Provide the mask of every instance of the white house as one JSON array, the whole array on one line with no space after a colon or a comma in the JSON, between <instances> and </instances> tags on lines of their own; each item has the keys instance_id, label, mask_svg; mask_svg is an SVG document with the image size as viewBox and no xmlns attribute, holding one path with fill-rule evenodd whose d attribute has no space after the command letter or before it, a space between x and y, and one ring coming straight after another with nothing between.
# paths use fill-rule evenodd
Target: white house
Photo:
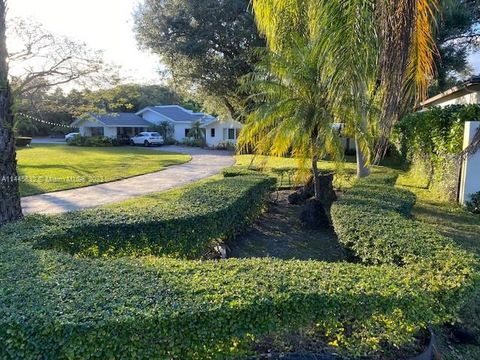
<instances>
[{"instance_id":1,"label":"white house","mask_svg":"<svg viewBox=\"0 0 480 360\"><path fill-rule=\"evenodd\" d=\"M426 100L419 105L423 108L428 108L437 106L441 107L445 107L449 105L472 104L480 104L480 76L475 76L477 77L473 77L459 85L453 87L441 93Z\"/></svg>"},{"instance_id":2,"label":"white house","mask_svg":"<svg viewBox=\"0 0 480 360\"><path fill-rule=\"evenodd\" d=\"M112 138L116 138L126 136L132 136L140 132L148 130L148 128L166 121L170 123L174 130L173 137L176 141L181 142L187 138L188 134L194 123L198 122L204 131L205 139L207 146L215 147L222 143L228 143L235 144L239 134L242 124L237 121L231 120L222 120L207 114L194 112L177 105L166 105L162 106L153 106L143 109L135 114L130 113L89 114L76 120L72 125L79 128L81 136L104 136Z\"/></svg>"}]
</instances>

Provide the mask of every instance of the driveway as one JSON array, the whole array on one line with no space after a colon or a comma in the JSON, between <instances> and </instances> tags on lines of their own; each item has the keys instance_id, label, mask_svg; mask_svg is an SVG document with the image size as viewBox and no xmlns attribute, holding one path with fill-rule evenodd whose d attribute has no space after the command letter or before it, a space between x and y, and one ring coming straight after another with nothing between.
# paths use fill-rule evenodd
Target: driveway
<instances>
[{"instance_id":1,"label":"driveway","mask_svg":"<svg viewBox=\"0 0 480 360\"><path fill-rule=\"evenodd\" d=\"M192 160L184 164L169 167L162 171L98 185L26 197L22 197L22 207L24 214L38 213L43 214L52 214L94 207L117 202L148 194L167 190L185 185L219 173L224 168L234 164L233 152L174 146L163 146L158 148L149 148L153 151L168 151L188 154L192 156Z\"/></svg>"}]
</instances>

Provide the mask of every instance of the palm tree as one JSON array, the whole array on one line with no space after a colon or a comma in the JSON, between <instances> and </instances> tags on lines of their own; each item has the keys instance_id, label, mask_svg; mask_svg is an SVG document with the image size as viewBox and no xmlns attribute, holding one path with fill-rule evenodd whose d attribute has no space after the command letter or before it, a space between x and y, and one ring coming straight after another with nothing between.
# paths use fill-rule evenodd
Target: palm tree
<instances>
[{"instance_id":1,"label":"palm tree","mask_svg":"<svg viewBox=\"0 0 480 360\"><path fill-rule=\"evenodd\" d=\"M281 51L289 46L293 36L300 35L309 39L315 39L323 49L324 63L334 74L329 92L333 100L342 107L346 104L352 105L346 112L353 120L358 150L357 154L358 176L368 175L367 166L372 154L371 129L377 127L377 134L380 138L376 153L383 151L393 126L406 103L413 98L418 100L425 94L426 84L433 71L432 67L434 50L433 31L433 22L438 0L253 0L253 7L259 30L265 34L269 47L273 51ZM371 123L374 105L378 105L381 109L378 124Z\"/></svg>"},{"instance_id":2,"label":"palm tree","mask_svg":"<svg viewBox=\"0 0 480 360\"><path fill-rule=\"evenodd\" d=\"M302 169L306 168L306 162L310 161L314 178L315 198L320 201L320 173L317 166L318 160L328 155L335 160L340 160L343 154L338 130L333 127L334 117L327 95L327 89L329 80L322 72L323 67L322 58L319 54L319 47L314 42L308 43L302 39L297 39L289 48L277 53L271 51L257 67L255 72L249 75L245 80L245 88L252 94L250 99L258 105L254 111L247 115L245 125L240 135L238 143L240 149L249 149L253 148L255 153L264 155L281 156L291 154L298 159Z\"/></svg>"},{"instance_id":3,"label":"palm tree","mask_svg":"<svg viewBox=\"0 0 480 360\"><path fill-rule=\"evenodd\" d=\"M201 127L201 125L200 121L195 121L192 125L192 126L188 133L188 137L190 137L196 140L203 139L204 139L205 135L204 131Z\"/></svg>"},{"instance_id":4,"label":"palm tree","mask_svg":"<svg viewBox=\"0 0 480 360\"><path fill-rule=\"evenodd\" d=\"M5 0L0 0L0 225L20 219L22 215L20 200L19 187L16 166L16 162L15 141L13 128L14 126L14 120L12 112L12 97L10 87L8 80L8 65L6 60L8 55L6 47L6 25L5 21L6 11L6 4Z\"/></svg>"}]
</instances>

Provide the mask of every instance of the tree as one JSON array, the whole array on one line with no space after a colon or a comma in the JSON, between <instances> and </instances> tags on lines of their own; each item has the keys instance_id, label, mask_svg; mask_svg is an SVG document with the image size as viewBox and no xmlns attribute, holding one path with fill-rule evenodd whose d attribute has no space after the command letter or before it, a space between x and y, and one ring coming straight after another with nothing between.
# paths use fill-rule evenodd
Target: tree
<instances>
[{"instance_id":1,"label":"tree","mask_svg":"<svg viewBox=\"0 0 480 360\"><path fill-rule=\"evenodd\" d=\"M442 3L441 12L438 21L438 30L435 39L439 53L435 60L435 65L436 73L429 90L429 95L434 95L446 90L455 85L460 79L473 75L468 63L468 55L473 51L478 51L480 48L480 0L449 0Z\"/></svg>"},{"instance_id":2,"label":"tree","mask_svg":"<svg viewBox=\"0 0 480 360\"><path fill-rule=\"evenodd\" d=\"M298 35L311 39L318 39L323 49L322 53L329 61L328 67L335 69L330 92L336 100L351 105L346 114L360 120L356 135L357 139L366 137L366 132L374 126L367 123L372 105L376 103L380 105L379 119L376 125L378 130L377 155L383 156L393 125L397 120L407 99L413 99L417 101L425 95L427 86L433 72L432 62L434 49L433 38L433 17L437 4L437 0L288 0L252 0L257 22L261 31L265 34L271 51L282 51L289 46L292 36ZM368 174L365 170L370 157L368 153L358 157L359 165L359 177ZM358 148L369 151L367 144L363 141Z\"/></svg>"},{"instance_id":3,"label":"tree","mask_svg":"<svg viewBox=\"0 0 480 360\"><path fill-rule=\"evenodd\" d=\"M8 25L8 37L14 40L8 56L9 60L12 87L16 97L22 97L27 94L41 90L48 90L60 85L74 82L78 85L91 87L108 84L116 84L119 80L116 68L104 62L102 52L89 49L85 44L62 36L56 35L48 31L40 24L32 21L17 18L10 21Z\"/></svg>"},{"instance_id":4,"label":"tree","mask_svg":"<svg viewBox=\"0 0 480 360\"><path fill-rule=\"evenodd\" d=\"M12 111L12 95L8 77L8 72L6 38L6 4L5 0L1 0L0 3L0 225L20 219L22 215L18 177L16 166L16 159L15 142L13 129L14 123L14 119Z\"/></svg>"},{"instance_id":5,"label":"tree","mask_svg":"<svg viewBox=\"0 0 480 360\"><path fill-rule=\"evenodd\" d=\"M171 139L174 139L174 126L168 121L163 121L156 125L151 127L151 130L154 131L158 132L163 137L165 141L167 141Z\"/></svg>"},{"instance_id":6,"label":"tree","mask_svg":"<svg viewBox=\"0 0 480 360\"><path fill-rule=\"evenodd\" d=\"M247 121L240 134L239 143L240 148L253 148L255 153L276 156L284 156L291 153L294 157L298 158L302 169L306 166L307 158L310 162L314 178L315 199L320 201L320 173L317 166L318 161L328 155L333 159L338 160L342 159L342 149L338 130L333 127L334 115L328 96L328 87L331 79L325 72L325 65L318 44L299 38L283 51L279 52L272 52L256 67L256 71L247 78L245 86L252 92L251 98L259 105L247 117Z\"/></svg>"},{"instance_id":7,"label":"tree","mask_svg":"<svg viewBox=\"0 0 480 360\"><path fill-rule=\"evenodd\" d=\"M188 132L188 137L190 137L194 139L195 140L204 139L205 137L204 129L201 128L201 124L200 121L195 121L192 125L192 126Z\"/></svg>"},{"instance_id":8,"label":"tree","mask_svg":"<svg viewBox=\"0 0 480 360\"><path fill-rule=\"evenodd\" d=\"M177 91L183 90L194 94L194 98L207 105L209 111L219 114L227 114L234 118L238 118L244 96L238 93L238 78L253 71L253 66L258 59L253 49L264 46L264 42L258 34L252 13L249 9L250 0L146 0L137 10L135 15L136 31L139 43L160 56L162 61L167 67L167 72Z\"/></svg>"}]
</instances>

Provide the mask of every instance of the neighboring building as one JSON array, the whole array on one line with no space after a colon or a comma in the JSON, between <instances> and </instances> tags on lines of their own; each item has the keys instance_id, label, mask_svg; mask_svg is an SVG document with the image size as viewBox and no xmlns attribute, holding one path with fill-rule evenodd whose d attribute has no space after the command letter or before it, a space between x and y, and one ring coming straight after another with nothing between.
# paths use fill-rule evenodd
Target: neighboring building
<instances>
[{"instance_id":1,"label":"neighboring building","mask_svg":"<svg viewBox=\"0 0 480 360\"><path fill-rule=\"evenodd\" d=\"M192 127L194 123L199 122L202 129L204 129L204 133L207 146L213 147L226 142L235 144L243 124L233 120L221 120L210 115L202 113L196 113L177 105L167 105L165 106L156 106L148 107L136 113L114 113L102 115L94 114L90 114L75 121L72 126L79 127L81 136L92 136L99 135L114 138L125 136L132 136L162 122L166 121L170 123L174 129L173 138L177 141L182 142L188 137L188 133Z\"/></svg>"},{"instance_id":2,"label":"neighboring building","mask_svg":"<svg viewBox=\"0 0 480 360\"><path fill-rule=\"evenodd\" d=\"M419 105L423 108L427 108L436 106L443 107L450 105L471 104L480 104L480 76L476 76L466 81L459 85L455 86L450 89L443 92L426 100Z\"/></svg>"}]
</instances>

